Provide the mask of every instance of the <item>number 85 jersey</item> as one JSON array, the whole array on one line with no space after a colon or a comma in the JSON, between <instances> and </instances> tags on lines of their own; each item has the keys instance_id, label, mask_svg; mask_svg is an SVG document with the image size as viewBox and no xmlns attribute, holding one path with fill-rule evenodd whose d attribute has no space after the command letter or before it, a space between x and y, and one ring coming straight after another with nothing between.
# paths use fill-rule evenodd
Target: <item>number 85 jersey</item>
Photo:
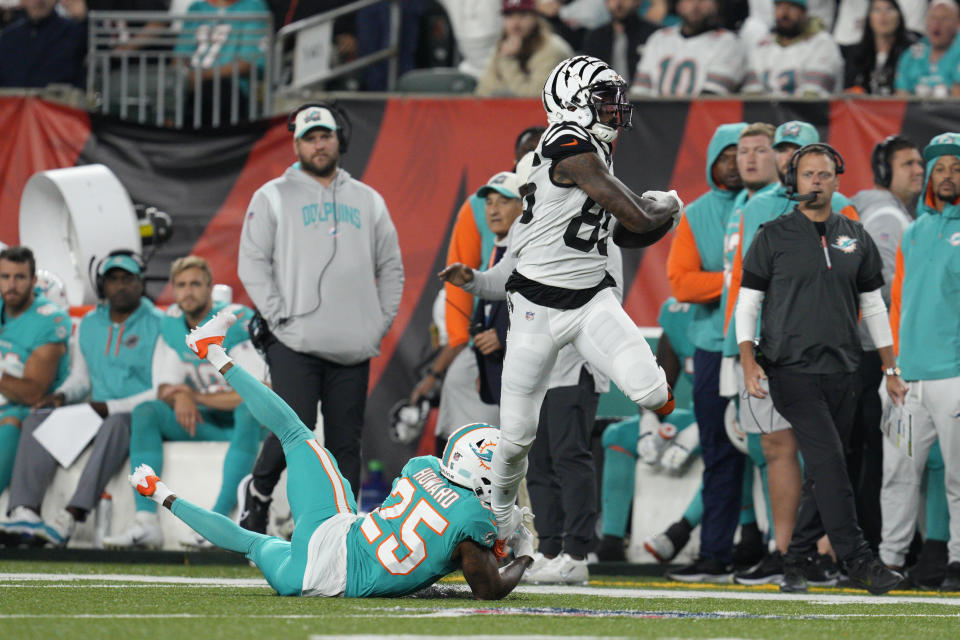
<instances>
[{"instance_id":1,"label":"number 85 jersey","mask_svg":"<svg viewBox=\"0 0 960 640\"><path fill-rule=\"evenodd\" d=\"M344 597L386 597L406 595L426 587L460 567L451 558L457 546L465 540L472 540L484 548L492 548L496 540L497 529L493 515L470 490L453 484L439 473L440 460L432 456L422 456L411 459L394 482L392 492L381 506L352 525L347 536L347 576Z\"/></svg>"},{"instance_id":2,"label":"number 85 jersey","mask_svg":"<svg viewBox=\"0 0 960 640\"><path fill-rule=\"evenodd\" d=\"M518 260L516 271L524 277L545 285L577 290L594 288L604 279L607 262L607 243L612 227L611 215L592 200L585 192L575 185L556 182L554 172L557 163L566 158L583 153L597 153L612 176L611 145L599 141L579 125L562 121L548 127L535 151L531 170L523 191L523 213L513 226L511 250Z\"/></svg>"}]
</instances>

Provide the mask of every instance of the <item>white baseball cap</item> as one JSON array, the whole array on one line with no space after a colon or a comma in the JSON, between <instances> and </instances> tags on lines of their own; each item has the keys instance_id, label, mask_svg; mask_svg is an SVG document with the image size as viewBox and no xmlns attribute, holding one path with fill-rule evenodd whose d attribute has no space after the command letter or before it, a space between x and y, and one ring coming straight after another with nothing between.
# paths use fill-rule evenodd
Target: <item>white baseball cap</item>
<instances>
[{"instance_id":1,"label":"white baseball cap","mask_svg":"<svg viewBox=\"0 0 960 640\"><path fill-rule=\"evenodd\" d=\"M319 127L325 128L335 132L338 129L336 119L329 109L323 107L311 106L302 110L296 115L295 122L294 136L297 140L302 137L307 133L314 128Z\"/></svg>"},{"instance_id":2,"label":"white baseball cap","mask_svg":"<svg viewBox=\"0 0 960 640\"><path fill-rule=\"evenodd\" d=\"M520 180L516 173L506 171L497 173L489 179L486 185L480 188L477 192L477 196L484 199L490 192L495 191L510 199L520 199L519 193Z\"/></svg>"}]
</instances>

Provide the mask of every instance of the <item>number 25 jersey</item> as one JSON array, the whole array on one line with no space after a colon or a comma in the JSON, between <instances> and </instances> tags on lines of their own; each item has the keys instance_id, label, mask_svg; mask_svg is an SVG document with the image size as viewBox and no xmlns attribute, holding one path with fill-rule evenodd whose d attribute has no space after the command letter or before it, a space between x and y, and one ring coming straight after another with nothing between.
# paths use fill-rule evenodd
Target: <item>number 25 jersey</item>
<instances>
[{"instance_id":1,"label":"number 25 jersey","mask_svg":"<svg viewBox=\"0 0 960 640\"><path fill-rule=\"evenodd\" d=\"M555 164L566 158L583 153L597 153L612 176L611 145L598 141L580 125L565 122L551 125L545 132L536 150L531 170L523 191L523 213L514 224L511 250L518 260L516 270L521 275L540 284L575 290L589 289L598 285L605 277L607 262L607 244L612 226L611 215L597 204L577 185L555 182Z\"/></svg>"}]
</instances>

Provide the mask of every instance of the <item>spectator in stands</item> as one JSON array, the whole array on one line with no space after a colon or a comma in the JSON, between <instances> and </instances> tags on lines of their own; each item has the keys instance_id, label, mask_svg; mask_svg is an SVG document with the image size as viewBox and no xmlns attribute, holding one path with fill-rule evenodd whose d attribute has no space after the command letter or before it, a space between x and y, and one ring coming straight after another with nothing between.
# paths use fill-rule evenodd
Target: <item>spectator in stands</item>
<instances>
[{"instance_id":1,"label":"spectator in stands","mask_svg":"<svg viewBox=\"0 0 960 640\"><path fill-rule=\"evenodd\" d=\"M36 407L58 407L83 401L89 396L89 405L104 419L94 439L91 453L81 474L76 490L64 509L48 522L39 520L41 503L58 466L57 461L34 437L21 437L10 488L8 511L12 512L10 521L0 524L0 532L16 542L37 542L65 546L79 523L95 508L108 481L120 468L129 455L131 414L140 403L157 398L153 378L156 361L153 357L160 338L163 316L143 294L144 286L140 262L132 256L118 253L104 259L98 269L103 302L87 313L80 322L78 330L78 348L71 350L70 375L56 390L36 403ZM30 436L51 414L42 409L30 414L24 421L24 434Z\"/></svg>"},{"instance_id":2,"label":"spectator in stands","mask_svg":"<svg viewBox=\"0 0 960 640\"><path fill-rule=\"evenodd\" d=\"M185 21L182 33L175 47L176 53L193 55L187 60L190 72L185 81L189 96L184 113L190 118L197 100L201 101L202 123L207 124L225 124L230 122L233 108L232 92L233 74L238 74L239 98L236 106L239 119L247 118L252 76L256 76L259 82L266 59L266 40L256 34L266 29L266 23L254 21L233 24L217 21L217 17L245 13L269 13L265 0L195 0L188 8L187 13L194 15L196 19ZM219 92L219 105L214 104L214 95Z\"/></svg>"},{"instance_id":3,"label":"spectator in stands","mask_svg":"<svg viewBox=\"0 0 960 640\"><path fill-rule=\"evenodd\" d=\"M690 96L704 94L723 95L736 92L743 79L744 49L736 35L720 27L719 4L717 0L678 0L677 12L682 19L682 24L663 28L650 36L636 70L630 92L632 97L645 96Z\"/></svg>"},{"instance_id":4,"label":"spectator in stands","mask_svg":"<svg viewBox=\"0 0 960 640\"><path fill-rule=\"evenodd\" d=\"M503 31L498 41L496 49L485 70L476 88L476 95L483 96L539 97L542 91L543 84L552 70L558 63L572 55L571 47L559 36L555 34L537 12L535 0L503 0L502 8L503 22Z\"/></svg>"},{"instance_id":5,"label":"spectator in stands","mask_svg":"<svg viewBox=\"0 0 960 640\"><path fill-rule=\"evenodd\" d=\"M727 437L723 415L730 399L719 395L719 377L723 339L721 298L723 286L724 227L742 187L752 180L743 178L738 168L738 149L752 153L756 143L772 158L769 151L770 139L758 127L748 128L744 122L719 126L708 145L706 175L710 190L688 206L673 241L667 263L667 271L674 297L680 302L694 303L696 309L688 332L695 347L694 366L693 403L704 461L704 515L702 527L700 556L694 564L671 573L670 578L688 581L730 581L733 539L736 530L744 464L744 457Z\"/></svg>"},{"instance_id":6,"label":"spectator in stands","mask_svg":"<svg viewBox=\"0 0 960 640\"><path fill-rule=\"evenodd\" d=\"M50 84L69 84L79 87L85 86L85 75L83 65L87 48L87 32L86 27L60 15L55 11L57 0L22 0L25 16L0 32L0 87L45 87Z\"/></svg>"},{"instance_id":7,"label":"spectator in stands","mask_svg":"<svg viewBox=\"0 0 960 640\"><path fill-rule=\"evenodd\" d=\"M169 7L169 0L60 0L60 4L68 16L81 23L86 22L89 11L142 12L167 12ZM170 25L165 22L147 22L135 20L116 20L110 22L111 36L118 43L116 50L157 49L170 49L168 45L157 43L157 35ZM111 61L113 67L119 67L121 62L119 58ZM139 64L139 60L135 57L127 61L133 65Z\"/></svg>"},{"instance_id":8,"label":"spectator in stands","mask_svg":"<svg viewBox=\"0 0 960 640\"><path fill-rule=\"evenodd\" d=\"M67 344L70 333L70 321L65 311L34 291L36 283L36 264L32 251L26 247L10 247L0 251L0 360L2 366L0 373L0 494L6 489L10 481L23 420L29 415L30 407L66 378L69 367Z\"/></svg>"},{"instance_id":9,"label":"spectator in stands","mask_svg":"<svg viewBox=\"0 0 960 640\"><path fill-rule=\"evenodd\" d=\"M775 4L775 23L773 31L751 48L747 57L747 73L743 88L744 93L824 97L840 92L843 79L843 62L839 49L828 31L824 30L821 21L808 17L806 0L778 0Z\"/></svg>"},{"instance_id":10,"label":"spectator in stands","mask_svg":"<svg viewBox=\"0 0 960 640\"><path fill-rule=\"evenodd\" d=\"M898 349L898 364L909 387L903 411L912 418L912 449L908 451L891 442L884 445L884 482L881 497L883 516L883 541L881 545L881 560L890 565L902 565L906 549L914 531L919 504L921 476L931 444L939 438L947 475L946 485L950 520L949 562L941 590L960 591L960 445L957 416L960 411L960 360L957 356L960 350L960 262L958 258L960 233L960 133L945 133L933 138L922 154L926 164L925 188L918 209L918 218L904 231L896 262L896 272L891 291L891 324Z\"/></svg>"},{"instance_id":11,"label":"spectator in stands","mask_svg":"<svg viewBox=\"0 0 960 640\"><path fill-rule=\"evenodd\" d=\"M358 55L361 57L372 54L389 46L390 39L391 3L378 3L359 10L356 15L356 23L358 43ZM404 0L399 3L400 13L399 38L399 50L397 55L398 76L414 68L420 32L420 20L427 7L426 0ZM386 91L388 87L388 61L381 61L367 67L363 71L363 88L368 91Z\"/></svg>"},{"instance_id":12,"label":"spectator in stands","mask_svg":"<svg viewBox=\"0 0 960 640\"><path fill-rule=\"evenodd\" d=\"M641 0L606 0L606 4L611 16L610 23L590 31L585 35L582 48L584 53L605 61L631 85L647 39L656 31L657 27L639 16L637 10Z\"/></svg>"},{"instance_id":13,"label":"spectator in stands","mask_svg":"<svg viewBox=\"0 0 960 640\"><path fill-rule=\"evenodd\" d=\"M897 95L914 95L928 97L946 97L950 95L960 95L960 68L960 48L957 44L956 34L960 25L960 12L956 0L932 0L926 15L925 37L902 53L899 58L894 85Z\"/></svg>"},{"instance_id":14,"label":"spectator in stands","mask_svg":"<svg viewBox=\"0 0 960 640\"><path fill-rule=\"evenodd\" d=\"M482 75L493 55L502 29L501 0L438 0L446 12L454 34L458 51L462 59L458 67L460 71L479 79Z\"/></svg>"},{"instance_id":15,"label":"spectator in stands","mask_svg":"<svg viewBox=\"0 0 960 640\"><path fill-rule=\"evenodd\" d=\"M228 332L223 347L231 357L258 379L266 378L266 365L251 343L248 325L253 316L252 310L241 305L212 301L213 275L206 261L198 256L187 256L174 261L171 267L171 285L176 300L162 320L162 341L156 346L154 384L158 399L140 403L132 412L130 443L131 470L144 463L157 470L163 466L163 441L230 441L223 465L223 480L213 511L227 516L236 504L237 487L253 466L261 436L261 428L237 393L229 388L215 368L188 348L184 341L190 330L222 311L235 315L238 320ZM163 540L155 503L136 493L136 520L127 530L104 539L104 545L112 548L161 547ZM191 535L182 541L185 546L205 547L204 540Z\"/></svg>"},{"instance_id":16,"label":"spectator in stands","mask_svg":"<svg viewBox=\"0 0 960 640\"><path fill-rule=\"evenodd\" d=\"M896 0L872 0L870 6L862 40L858 45L849 48L844 52L846 60L844 86L845 90L854 93L866 93L876 95L892 95L894 91L894 81L898 62L902 53L915 42L917 37L906 29L901 10Z\"/></svg>"},{"instance_id":17,"label":"spectator in stands","mask_svg":"<svg viewBox=\"0 0 960 640\"><path fill-rule=\"evenodd\" d=\"M478 374L476 360L466 348L470 340L471 319L474 307L474 295L450 283L444 285L445 299L444 319L448 342L443 346L411 393L409 402L414 405L423 397L431 395L437 386L441 384L440 403L435 430L437 441L437 453L442 452L448 435L464 424L477 421L494 424L499 422L499 409L482 402L475 384ZM460 263L472 269L484 270L487 266L486 257L494 252L495 236L486 224L485 200L474 194L466 200L458 211L448 247L446 264ZM521 158L538 146L545 127L535 126L522 130L515 139L513 150L514 169Z\"/></svg>"}]
</instances>

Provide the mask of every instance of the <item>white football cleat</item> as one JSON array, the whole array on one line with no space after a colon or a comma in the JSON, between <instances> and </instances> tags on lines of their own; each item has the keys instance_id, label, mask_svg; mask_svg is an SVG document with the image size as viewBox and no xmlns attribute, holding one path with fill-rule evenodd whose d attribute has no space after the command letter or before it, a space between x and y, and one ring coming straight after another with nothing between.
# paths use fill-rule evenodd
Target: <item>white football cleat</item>
<instances>
[{"instance_id":1,"label":"white football cleat","mask_svg":"<svg viewBox=\"0 0 960 640\"><path fill-rule=\"evenodd\" d=\"M589 575L586 559L577 560L566 553L562 553L552 559L547 560L541 556L541 565L531 572L536 564L531 566L524 575L523 582L537 584L587 585L589 581Z\"/></svg>"},{"instance_id":2,"label":"white football cleat","mask_svg":"<svg viewBox=\"0 0 960 640\"><path fill-rule=\"evenodd\" d=\"M118 549L134 548L157 549L161 548L163 544L163 536L157 514L140 510L136 515L136 522L125 531L117 535L105 537L103 541L104 547Z\"/></svg>"},{"instance_id":3,"label":"white football cleat","mask_svg":"<svg viewBox=\"0 0 960 640\"><path fill-rule=\"evenodd\" d=\"M208 346L212 344L222 345L227 331L238 320L234 314L226 312L220 312L205 323L193 329L186 337L186 344L200 359L206 359Z\"/></svg>"}]
</instances>

